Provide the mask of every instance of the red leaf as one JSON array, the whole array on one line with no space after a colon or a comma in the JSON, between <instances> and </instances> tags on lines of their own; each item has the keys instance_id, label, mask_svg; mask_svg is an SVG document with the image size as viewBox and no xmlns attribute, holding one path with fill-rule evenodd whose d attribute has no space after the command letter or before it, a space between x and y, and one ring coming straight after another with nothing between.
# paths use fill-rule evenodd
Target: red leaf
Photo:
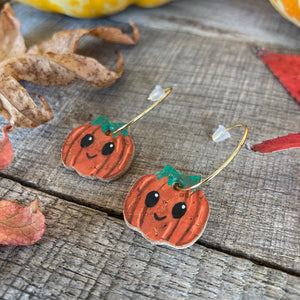
<instances>
[{"instance_id":1,"label":"red leaf","mask_svg":"<svg viewBox=\"0 0 300 300\"><path fill-rule=\"evenodd\" d=\"M294 134L288 134L288 135L265 141L259 144L254 145L250 148L254 151L262 153L269 153L287 149L300 147L300 133L296 133Z\"/></svg>"},{"instance_id":2,"label":"red leaf","mask_svg":"<svg viewBox=\"0 0 300 300\"><path fill-rule=\"evenodd\" d=\"M269 67L276 77L278 77L280 81L284 86L291 94L300 104L300 56L295 55L283 54L271 52L264 50L258 50L258 57Z\"/></svg>"},{"instance_id":3,"label":"red leaf","mask_svg":"<svg viewBox=\"0 0 300 300\"><path fill-rule=\"evenodd\" d=\"M11 125L8 125L4 127L2 131L3 133L3 138L0 142L0 170L6 169L10 164L12 160L14 155L13 152L12 147L9 140L7 133L12 127Z\"/></svg>"},{"instance_id":4,"label":"red leaf","mask_svg":"<svg viewBox=\"0 0 300 300\"><path fill-rule=\"evenodd\" d=\"M15 246L20 245L31 245L40 240L43 235L45 231L45 217L39 209L38 204L38 200L33 201L28 207L23 207L19 205L3 199L0 203L0 244L5 245L11 245Z\"/></svg>"}]
</instances>

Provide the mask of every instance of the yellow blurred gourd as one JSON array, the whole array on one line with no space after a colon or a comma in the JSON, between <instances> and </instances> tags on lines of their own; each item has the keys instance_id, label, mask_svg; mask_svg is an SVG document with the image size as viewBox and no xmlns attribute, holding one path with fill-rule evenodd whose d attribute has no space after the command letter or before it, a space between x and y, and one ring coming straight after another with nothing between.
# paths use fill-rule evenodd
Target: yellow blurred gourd
<instances>
[{"instance_id":1,"label":"yellow blurred gourd","mask_svg":"<svg viewBox=\"0 0 300 300\"><path fill-rule=\"evenodd\" d=\"M275 8L276 8L279 13L287 19L295 24L300 27L300 0L270 0L270 1Z\"/></svg>"},{"instance_id":2,"label":"yellow blurred gourd","mask_svg":"<svg viewBox=\"0 0 300 300\"><path fill-rule=\"evenodd\" d=\"M123 10L132 4L144 7L153 7L162 5L173 0L16 0L18 1L35 7L45 11L62 13L70 16L84 18L98 17L110 15L119 12ZM295 24L300 27L300 0L269 0L280 14Z\"/></svg>"},{"instance_id":3,"label":"yellow blurred gourd","mask_svg":"<svg viewBox=\"0 0 300 300\"><path fill-rule=\"evenodd\" d=\"M161 5L173 0L18 0L18 1L35 7L42 10L50 12L56 12L64 14L75 17L86 18L98 17L110 15L119 12L123 10L128 6L132 4L144 7L153 7Z\"/></svg>"}]
</instances>

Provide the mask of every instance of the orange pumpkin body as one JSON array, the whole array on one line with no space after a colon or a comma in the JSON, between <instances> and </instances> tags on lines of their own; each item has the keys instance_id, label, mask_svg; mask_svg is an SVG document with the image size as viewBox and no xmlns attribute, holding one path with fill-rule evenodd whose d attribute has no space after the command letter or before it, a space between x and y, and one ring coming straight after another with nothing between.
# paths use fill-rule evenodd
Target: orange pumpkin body
<instances>
[{"instance_id":1,"label":"orange pumpkin body","mask_svg":"<svg viewBox=\"0 0 300 300\"><path fill-rule=\"evenodd\" d=\"M155 174L143 176L136 181L126 198L124 206L124 215L126 223L131 228L140 232L153 243L162 244L166 244L178 248L184 248L193 244L200 236L204 230L209 216L209 205L201 189L190 191L176 190L169 184L169 180L168 176L160 178Z\"/></svg>"},{"instance_id":2,"label":"orange pumpkin body","mask_svg":"<svg viewBox=\"0 0 300 300\"><path fill-rule=\"evenodd\" d=\"M98 178L104 181L110 181L115 179L122 175L129 167L133 157L134 151L134 143L129 135L125 136L121 133L114 137L112 134L107 135L101 125L85 124L76 128L70 133L65 142L62 149L62 161L66 167L74 168L79 174L84 176Z\"/></svg>"},{"instance_id":3,"label":"orange pumpkin body","mask_svg":"<svg viewBox=\"0 0 300 300\"><path fill-rule=\"evenodd\" d=\"M300 1L298 0L270 0L270 1L277 11L284 17L295 24L296 25L300 27Z\"/></svg>"}]
</instances>

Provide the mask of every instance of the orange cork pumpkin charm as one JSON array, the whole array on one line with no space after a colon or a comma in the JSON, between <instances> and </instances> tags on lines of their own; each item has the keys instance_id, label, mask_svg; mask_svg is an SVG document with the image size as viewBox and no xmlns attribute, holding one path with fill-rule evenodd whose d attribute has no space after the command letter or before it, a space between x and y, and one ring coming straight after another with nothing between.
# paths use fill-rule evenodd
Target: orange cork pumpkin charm
<instances>
[{"instance_id":1,"label":"orange cork pumpkin charm","mask_svg":"<svg viewBox=\"0 0 300 300\"><path fill-rule=\"evenodd\" d=\"M141 233L146 239L155 244L168 245L175 248L185 248L190 246L198 240L205 228L209 215L209 205L203 192L200 188L201 185L209 181L227 166L240 150L246 139L248 132L248 126L242 123L239 123L227 128L223 126L219 126L218 130L213 134L212 138L216 143L230 137L229 130L236 127L244 127L244 134L240 142L237 147L227 160L216 170L206 178L202 180L200 176L188 176L180 174L176 169L168 165L165 166L162 172L143 176L136 181L128 194L124 204L124 216L126 224L131 228Z\"/></svg>"},{"instance_id":2,"label":"orange cork pumpkin charm","mask_svg":"<svg viewBox=\"0 0 300 300\"><path fill-rule=\"evenodd\" d=\"M125 201L124 208L124 214L125 220L129 227L140 232L149 240L153 243L160 244L166 244L178 248L185 248L193 244L201 235L205 228L209 215L209 206L202 190L198 188L194 190L176 190L173 184L178 183L184 187L193 185L202 179L198 176L184 176L177 172L175 168L166 165L163 171L159 173L143 176L136 181L128 195Z\"/></svg>"},{"instance_id":3,"label":"orange cork pumpkin charm","mask_svg":"<svg viewBox=\"0 0 300 300\"><path fill-rule=\"evenodd\" d=\"M63 163L67 167L75 169L80 175L88 177L97 178L103 181L111 181L121 176L129 167L134 154L134 144L126 129L125 129L115 134L113 133L126 123L111 123L106 117L100 116L91 124L85 124L74 129L67 138L63 146L61 155Z\"/></svg>"},{"instance_id":4,"label":"orange cork pumpkin charm","mask_svg":"<svg viewBox=\"0 0 300 300\"><path fill-rule=\"evenodd\" d=\"M155 89L155 93L151 93L148 99L155 100L153 104L144 111L127 123L113 123L107 118L101 115L91 124L85 124L74 129L69 135L63 146L61 156L63 162L66 167L75 169L80 175L92 178L98 178L103 181L111 181L116 179L125 173L129 167L134 154L134 145L132 140L128 133L128 127L137 121L159 104L171 93L172 88L161 89L158 85Z\"/></svg>"}]
</instances>

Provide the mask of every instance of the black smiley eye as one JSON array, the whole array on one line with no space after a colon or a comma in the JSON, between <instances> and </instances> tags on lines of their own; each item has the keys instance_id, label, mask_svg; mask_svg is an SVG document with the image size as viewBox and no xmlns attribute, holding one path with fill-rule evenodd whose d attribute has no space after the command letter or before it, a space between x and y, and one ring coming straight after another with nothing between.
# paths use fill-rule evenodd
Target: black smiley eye
<instances>
[{"instance_id":1,"label":"black smiley eye","mask_svg":"<svg viewBox=\"0 0 300 300\"><path fill-rule=\"evenodd\" d=\"M107 143L103 146L102 151L102 155L109 155L113 152L115 147L114 143L110 142L108 143Z\"/></svg>"},{"instance_id":2,"label":"black smiley eye","mask_svg":"<svg viewBox=\"0 0 300 300\"><path fill-rule=\"evenodd\" d=\"M145 202L146 207L150 208L155 206L159 200L159 193L156 191L152 191L148 193L146 197Z\"/></svg>"},{"instance_id":3,"label":"black smiley eye","mask_svg":"<svg viewBox=\"0 0 300 300\"><path fill-rule=\"evenodd\" d=\"M176 204L175 204L172 210L172 214L173 218L178 219L182 217L186 212L187 208L185 203L181 202L180 202Z\"/></svg>"},{"instance_id":4,"label":"black smiley eye","mask_svg":"<svg viewBox=\"0 0 300 300\"><path fill-rule=\"evenodd\" d=\"M85 148L91 145L94 141L94 136L90 134L85 135L81 140L80 145L83 148Z\"/></svg>"}]
</instances>

